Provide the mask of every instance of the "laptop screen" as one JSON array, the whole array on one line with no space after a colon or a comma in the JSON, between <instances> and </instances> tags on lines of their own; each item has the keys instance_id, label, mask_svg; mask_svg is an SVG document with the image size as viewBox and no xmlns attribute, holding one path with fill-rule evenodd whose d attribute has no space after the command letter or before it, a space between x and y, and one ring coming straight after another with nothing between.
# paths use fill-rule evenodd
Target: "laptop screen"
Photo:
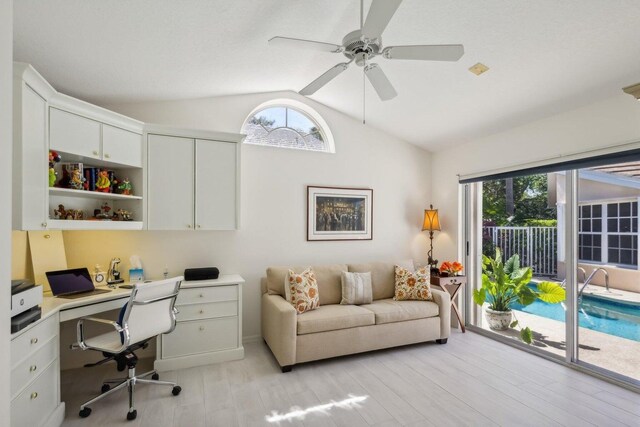
<instances>
[{"instance_id":1,"label":"laptop screen","mask_svg":"<svg viewBox=\"0 0 640 427\"><path fill-rule=\"evenodd\" d=\"M79 268L77 269L72 269L55 271L46 273L47 278L54 296L80 292L85 292L94 290L94 285L87 268Z\"/></svg>"}]
</instances>

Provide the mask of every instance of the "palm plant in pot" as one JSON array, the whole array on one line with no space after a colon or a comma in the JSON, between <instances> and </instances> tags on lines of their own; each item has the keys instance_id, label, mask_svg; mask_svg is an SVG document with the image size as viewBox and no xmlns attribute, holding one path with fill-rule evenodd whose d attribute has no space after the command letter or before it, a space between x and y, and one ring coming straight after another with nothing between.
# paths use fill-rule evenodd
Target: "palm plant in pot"
<instances>
[{"instance_id":1,"label":"palm plant in pot","mask_svg":"<svg viewBox=\"0 0 640 427\"><path fill-rule=\"evenodd\" d=\"M482 307L485 303L489 303L485 310L485 316L490 328L496 330L504 330L518 326L518 321L512 321L513 317L512 307L515 303L524 306L530 305L538 299L547 303L559 303L565 300L566 295L564 289L555 283L545 281L537 283L536 290L529 286L533 275L531 267L520 267L519 255L515 254L503 263L500 249L496 249L496 254L494 260L483 254L482 275L482 283L480 288L473 291L474 302ZM520 328L520 336L523 341L530 344L532 340L532 333L529 327Z\"/></svg>"}]
</instances>

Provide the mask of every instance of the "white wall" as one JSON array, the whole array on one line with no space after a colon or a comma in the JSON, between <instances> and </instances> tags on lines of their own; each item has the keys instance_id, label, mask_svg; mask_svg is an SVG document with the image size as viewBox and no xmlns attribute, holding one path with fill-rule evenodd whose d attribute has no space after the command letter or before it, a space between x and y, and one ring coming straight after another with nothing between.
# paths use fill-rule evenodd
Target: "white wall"
<instances>
[{"instance_id":1,"label":"white wall","mask_svg":"<svg viewBox=\"0 0 640 427\"><path fill-rule=\"evenodd\" d=\"M518 127L459 146L434 153L432 161L433 186L432 197L443 219L444 232L439 234L435 243L441 258L456 258L457 254L458 178L456 174L462 175L482 172L547 159L628 143L640 141L640 102L620 91L609 98L580 108L559 114Z\"/></svg>"},{"instance_id":2,"label":"white wall","mask_svg":"<svg viewBox=\"0 0 640 427\"><path fill-rule=\"evenodd\" d=\"M0 179L5 185L0 186L0 250L0 282L7 284L10 280L11 264L11 185L7 185L11 180L12 120L12 95L13 55L12 51L13 29L12 0L0 0L0 145L4 161L0 171ZM2 286L3 291L0 295L0 342L4 344L0 346L0 426L9 426L9 400L10 356L8 343L10 339L10 286Z\"/></svg>"},{"instance_id":3,"label":"white wall","mask_svg":"<svg viewBox=\"0 0 640 427\"><path fill-rule=\"evenodd\" d=\"M292 93L285 93L248 95L146 104L106 106L114 110L144 121L187 127L233 132L239 132L246 117L257 105L274 98L292 98L309 104L321 114L332 130L336 145L336 154L328 154L246 145L242 146L241 230L236 232L177 231L173 232L64 232L64 238L69 266L92 266L97 262L106 265L110 257L117 256L127 261L130 254L140 254L147 272L155 276L161 275L166 265L172 274L180 274L185 267L215 265L224 273L240 273L247 281L244 291L244 337L260 335L260 279L269 265L298 265L377 260L394 260L412 257L424 261L427 237L420 231L423 211L430 201L430 156L428 152L364 125L340 113ZM372 241L340 242L306 242L306 185L325 185L365 187L374 189L374 224Z\"/></svg>"}]
</instances>

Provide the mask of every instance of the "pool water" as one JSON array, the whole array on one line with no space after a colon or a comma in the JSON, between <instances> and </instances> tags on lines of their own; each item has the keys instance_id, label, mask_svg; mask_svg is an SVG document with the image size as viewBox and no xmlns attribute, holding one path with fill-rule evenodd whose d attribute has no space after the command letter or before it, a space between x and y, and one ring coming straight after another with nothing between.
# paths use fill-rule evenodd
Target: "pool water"
<instances>
[{"instance_id":1,"label":"pool water","mask_svg":"<svg viewBox=\"0 0 640 427\"><path fill-rule=\"evenodd\" d=\"M600 332L640 342L640 306L627 303L615 302L589 295L583 295L579 311L579 326ZM515 303L512 307L516 310L564 322L566 306L564 303L552 304L538 300L525 307ZM529 286L533 289L537 289L536 284L532 282Z\"/></svg>"}]
</instances>

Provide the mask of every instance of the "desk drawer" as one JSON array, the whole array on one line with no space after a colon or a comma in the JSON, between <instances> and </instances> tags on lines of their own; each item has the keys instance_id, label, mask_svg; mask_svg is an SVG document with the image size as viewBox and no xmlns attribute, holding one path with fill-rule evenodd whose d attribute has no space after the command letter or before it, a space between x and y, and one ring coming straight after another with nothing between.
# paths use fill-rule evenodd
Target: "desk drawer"
<instances>
[{"instance_id":1,"label":"desk drawer","mask_svg":"<svg viewBox=\"0 0 640 427\"><path fill-rule=\"evenodd\" d=\"M223 301L219 302L200 304L196 304L182 305L178 307L179 312L176 317L179 322L185 321L232 316L236 316L238 313L238 301Z\"/></svg>"},{"instance_id":2,"label":"desk drawer","mask_svg":"<svg viewBox=\"0 0 640 427\"><path fill-rule=\"evenodd\" d=\"M11 372L11 397L14 398L25 385L37 377L42 371L47 366L56 359L57 351L57 337L53 337L40 348L17 365Z\"/></svg>"},{"instance_id":3,"label":"desk drawer","mask_svg":"<svg viewBox=\"0 0 640 427\"><path fill-rule=\"evenodd\" d=\"M199 288L183 289L179 292L176 302L177 305L214 302L225 301L236 301L238 298L238 294L237 285L230 285L228 286L206 287Z\"/></svg>"},{"instance_id":4,"label":"desk drawer","mask_svg":"<svg viewBox=\"0 0 640 427\"><path fill-rule=\"evenodd\" d=\"M51 337L57 336L58 326L57 319L57 315L53 315L48 318L26 332L23 333L11 341L11 366L14 367L20 363L28 356L41 348L44 344L48 342Z\"/></svg>"},{"instance_id":5,"label":"desk drawer","mask_svg":"<svg viewBox=\"0 0 640 427\"><path fill-rule=\"evenodd\" d=\"M31 427L40 426L44 420L48 418L57 405L57 365L53 362L42 374L11 402L11 427Z\"/></svg>"},{"instance_id":6,"label":"desk drawer","mask_svg":"<svg viewBox=\"0 0 640 427\"><path fill-rule=\"evenodd\" d=\"M216 351L238 347L238 316L204 320L197 320L178 323L175 330L172 333L162 336L162 358L169 358Z\"/></svg>"}]
</instances>

